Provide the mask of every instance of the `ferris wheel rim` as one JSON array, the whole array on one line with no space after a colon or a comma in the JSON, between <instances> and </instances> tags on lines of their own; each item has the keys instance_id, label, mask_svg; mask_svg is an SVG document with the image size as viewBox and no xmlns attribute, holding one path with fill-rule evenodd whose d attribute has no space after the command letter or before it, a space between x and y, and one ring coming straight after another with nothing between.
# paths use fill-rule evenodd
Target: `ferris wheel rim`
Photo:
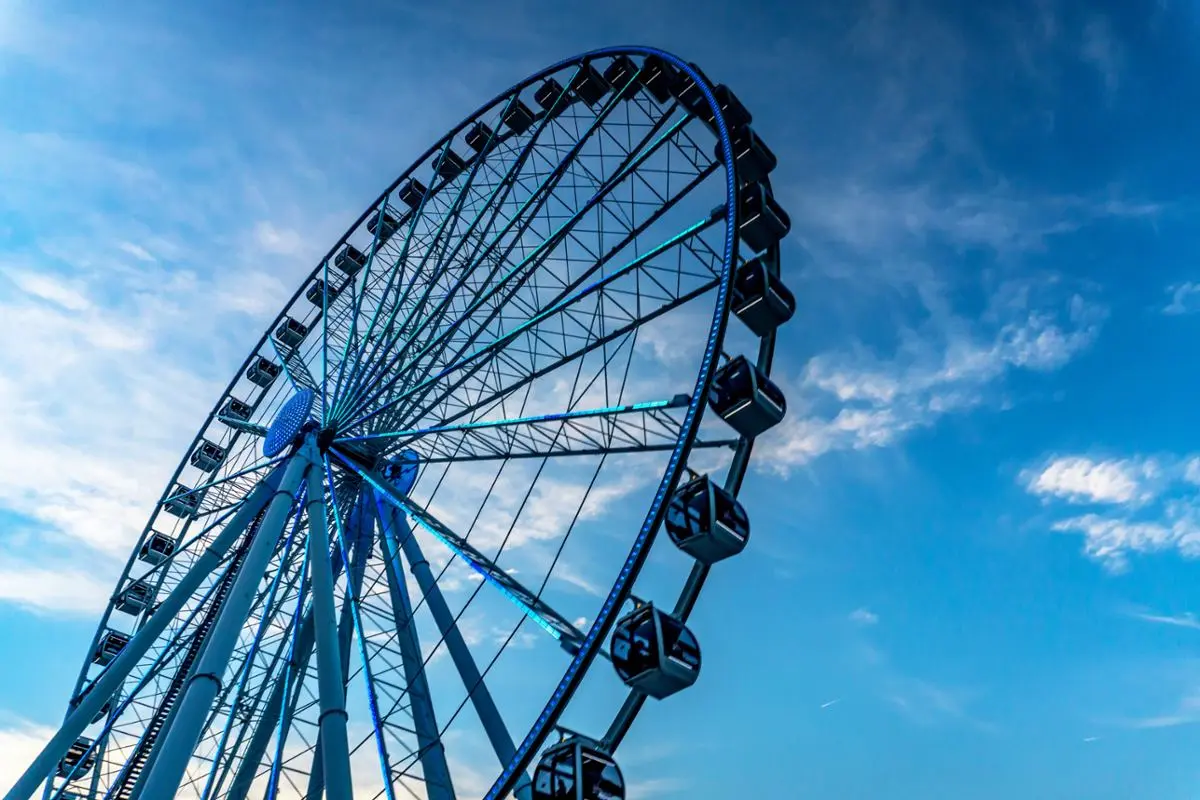
<instances>
[{"instance_id":1,"label":"ferris wheel rim","mask_svg":"<svg viewBox=\"0 0 1200 800\"><path fill-rule=\"evenodd\" d=\"M738 251L736 185L734 168L726 167L725 248L704 355L677 440L652 501L624 565L587 634L584 647L572 659L545 708L519 746L514 761L504 767L486 797L497 797L510 790L552 728L595 658L633 584L661 526L668 496L678 483L698 431L729 316L729 292ZM391 194L439 149L481 115L536 82L567 67L594 59L621 55L658 56L692 78L701 89L714 116L723 159L727 165L735 164L727 124L705 75L684 60L661 49L637 45L598 48L559 61L536 72L487 101L441 137L390 184L345 231L270 322L209 413L179 463L154 511L159 513L188 462L188 455L203 439L204 430L218 418L221 409L231 396L242 374L253 363L270 340L271 333L302 296L308 286L369 216L384 205ZM128 578L138 551L152 530L154 514L135 543L117 588ZM93 648L105 627L103 621L94 636ZM115 605L115 593L105 612L106 619ZM88 669L86 659L80 682Z\"/></svg>"}]
</instances>

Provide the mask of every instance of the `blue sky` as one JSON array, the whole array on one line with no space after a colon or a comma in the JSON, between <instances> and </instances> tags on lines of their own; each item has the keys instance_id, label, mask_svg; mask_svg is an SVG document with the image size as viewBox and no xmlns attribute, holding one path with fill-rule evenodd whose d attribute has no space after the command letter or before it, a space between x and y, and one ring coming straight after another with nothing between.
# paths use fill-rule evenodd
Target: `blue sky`
<instances>
[{"instance_id":1,"label":"blue sky","mask_svg":"<svg viewBox=\"0 0 1200 800\"><path fill-rule=\"evenodd\" d=\"M644 715L621 753L645 797L1193 798L1200 727L1200 435L1194 425L1193 342L1200 328L1200 242L1194 234L1199 18L1187 3L907 2L504 4L288 4L287 9L216 3L190 9L141 1L89 5L0 1L0 456L0 688L0 784L15 775L54 722L124 553L194 428L257 333L338 234L435 137L506 85L567 54L610 43L650 43L678 53L737 90L781 161L773 183L795 222L784 256L800 310L781 338L778 374L791 402L787 421L763 440L742 498L753 516L753 547L713 579L694 620L706 646L704 677L683 699Z\"/></svg>"}]
</instances>

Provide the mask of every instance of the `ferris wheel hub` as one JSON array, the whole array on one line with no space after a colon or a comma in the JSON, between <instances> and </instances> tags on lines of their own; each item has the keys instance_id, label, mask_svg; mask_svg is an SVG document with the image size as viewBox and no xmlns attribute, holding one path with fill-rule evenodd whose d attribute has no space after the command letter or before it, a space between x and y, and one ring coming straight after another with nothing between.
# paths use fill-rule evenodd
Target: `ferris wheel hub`
<instances>
[{"instance_id":1,"label":"ferris wheel hub","mask_svg":"<svg viewBox=\"0 0 1200 800\"><path fill-rule=\"evenodd\" d=\"M279 455L293 445L298 435L302 433L310 420L315 401L315 394L311 389L305 388L299 391L282 406L268 429L263 444L264 455L271 458Z\"/></svg>"}]
</instances>

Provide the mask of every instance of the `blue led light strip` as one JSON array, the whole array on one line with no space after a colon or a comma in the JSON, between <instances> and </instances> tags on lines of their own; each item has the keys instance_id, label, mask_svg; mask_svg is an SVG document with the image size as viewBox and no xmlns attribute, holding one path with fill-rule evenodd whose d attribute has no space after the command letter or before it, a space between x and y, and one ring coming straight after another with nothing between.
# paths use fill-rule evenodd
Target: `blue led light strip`
<instances>
[{"instance_id":1,"label":"blue led light strip","mask_svg":"<svg viewBox=\"0 0 1200 800\"><path fill-rule=\"evenodd\" d=\"M573 628L566 620L560 618L555 620L566 632L521 599L489 570L484 564L486 560L481 554L470 552L472 548L463 540L443 526L423 509L400 495L394 487L386 486L367 473L332 451L345 465L352 469L375 488L387 500L410 515L420 526L429 532L516 606L532 621L548 633L557 641L561 642ZM575 631L576 637L582 640L583 634Z\"/></svg>"},{"instance_id":2,"label":"blue led light strip","mask_svg":"<svg viewBox=\"0 0 1200 800\"><path fill-rule=\"evenodd\" d=\"M661 400L592 409L584 409L572 411L497 420L490 420L381 433L336 439L335 442L352 442L407 437L418 438L425 435L548 422L569 420L630 413L660 409L686 407L690 402L690 397L683 394L671 400Z\"/></svg>"},{"instance_id":3,"label":"blue led light strip","mask_svg":"<svg viewBox=\"0 0 1200 800\"><path fill-rule=\"evenodd\" d=\"M598 639L606 634L633 581L640 571L662 518L668 490L681 471L700 423L700 408L709 386L713 364L725 334L733 264L737 253L737 228L738 216L735 170L726 169L725 232L723 272L717 288L713 319L701 368L697 376L693 400L686 413L679 443L671 457L646 517L620 573L597 615L596 619L556 689L518 748L513 761L505 767L483 799L496 800L510 792L548 730L557 720L599 648ZM707 83L693 67L672 54L656 48L638 46L599 49L549 67L541 74L550 74L580 58L603 56L618 53L658 56L693 80L714 112L722 159L725 164L734 164L734 155L728 129L718 103Z\"/></svg>"},{"instance_id":4,"label":"blue led light strip","mask_svg":"<svg viewBox=\"0 0 1200 800\"><path fill-rule=\"evenodd\" d=\"M395 800L392 777L392 768L384 736L383 725L380 718L376 682L369 659L361 615L360 597L357 592L348 596L367 696L368 706L371 716L373 729L387 800ZM347 577L346 590L349 594L353 585L349 546L337 503L338 499L329 459L326 455L323 465L330 500L328 504L332 511L337 540L336 544L341 554ZM364 547L364 542L357 541L354 547ZM363 512L361 508L357 511L360 516ZM314 463L314 470L320 466ZM357 589L361 593L361 584Z\"/></svg>"}]
</instances>

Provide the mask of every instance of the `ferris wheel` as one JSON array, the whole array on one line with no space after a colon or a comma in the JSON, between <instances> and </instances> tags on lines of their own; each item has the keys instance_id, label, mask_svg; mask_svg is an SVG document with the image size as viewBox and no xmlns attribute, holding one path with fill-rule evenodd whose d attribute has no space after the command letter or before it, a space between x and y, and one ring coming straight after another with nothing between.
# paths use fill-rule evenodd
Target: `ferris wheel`
<instances>
[{"instance_id":1,"label":"ferris wheel","mask_svg":"<svg viewBox=\"0 0 1200 800\"><path fill-rule=\"evenodd\" d=\"M289 798L501 798L576 800L625 797L617 749L648 698L661 701L690 687L700 674L700 639L686 624L712 566L748 545L749 517L737 498L756 437L783 419L786 401L770 376L777 327L792 317L796 301L780 279L780 244L791 224L769 188L776 157L750 126L753 117L732 91L673 55L643 46L587 52L534 74L475 111L422 154L351 226L271 323L202 425L137 541L89 648L60 729L6 796L6 800L117 800Z\"/></svg>"}]
</instances>

